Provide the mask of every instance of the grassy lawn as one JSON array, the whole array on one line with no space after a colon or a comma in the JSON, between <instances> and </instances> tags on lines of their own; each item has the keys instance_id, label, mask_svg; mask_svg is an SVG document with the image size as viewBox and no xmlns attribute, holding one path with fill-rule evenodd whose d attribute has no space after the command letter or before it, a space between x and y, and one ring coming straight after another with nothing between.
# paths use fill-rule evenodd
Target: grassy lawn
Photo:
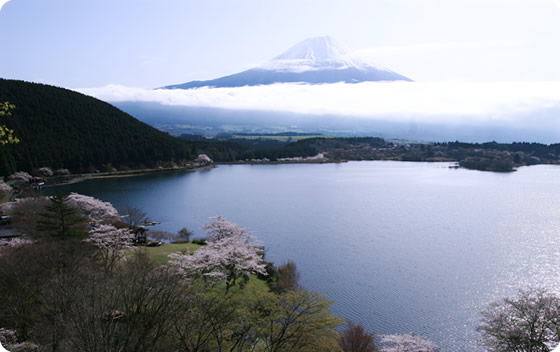
<instances>
[{"instance_id":1,"label":"grassy lawn","mask_svg":"<svg viewBox=\"0 0 560 352\"><path fill-rule=\"evenodd\" d=\"M250 279L247 284L246 289L250 290L259 291L269 291L269 288L265 280L262 280L257 277L257 275L251 275Z\"/></svg>"},{"instance_id":2,"label":"grassy lawn","mask_svg":"<svg viewBox=\"0 0 560 352\"><path fill-rule=\"evenodd\" d=\"M191 253L195 251L202 246L190 243L172 243L170 244L163 244L158 247L142 247L146 252L151 260L156 264L163 264L167 263L169 259L168 255L172 253L182 252L187 249Z\"/></svg>"},{"instance_id":3,"label":"grassy lawn","mask_svg":"<svg viewBox=\"0 0 560 352\"><path fill-rule=\"evenodd\" d=\"M141 249L145 250L149 258L156 264L163 264L167 263L169 259L168 255L172 253L181 252L188 248L190 253L195 251L202 246L190 243L173 243L171 244L164 244L159 247L144 247ZM258 279L257 275L252 275L249 281L247 284L246 289L250 290L259 291L268 291L269 289L266 281Z\"/></svg>"}]
</instances>

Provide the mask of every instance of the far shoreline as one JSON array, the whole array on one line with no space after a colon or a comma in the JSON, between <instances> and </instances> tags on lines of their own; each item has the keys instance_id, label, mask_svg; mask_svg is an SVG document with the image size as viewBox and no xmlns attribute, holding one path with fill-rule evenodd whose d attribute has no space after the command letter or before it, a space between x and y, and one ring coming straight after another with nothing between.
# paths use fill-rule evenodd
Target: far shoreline
<instances>
[{"instance_id":1,"label":"far shoreline","mask_svg":"<svg viewBox=\"0 0 560 352\"><path fill-rule=\"evenodd\" d=\"M461 169L484 172L505 173L513 173L520 167L538 165L560 165L560 163L541 163L530 165L516 165L510 170L482 170L475 168L470 168L463 165L458 161L445 159L437 160L402 160L390 158L384 159L350 159L346 160L338 159L332 160L326 159L306 160L289 160L277 161L245 160L226 162L215 162L207 165L194 167L190 166L149 169L103 172L84 174L72 174L61 177L44 178L48 182L41 187L48 188L79 183L89 180L98 179L125 178L158 173L179 172L192 172L212 169L222 165L276 165L299 164L337 164L346 163L352 161L385 161L408 162L447 163L455 163L449 168ZM62 182L57 182L57 179L65 178ZM14 197L8 197L9 200Z\"/></svg>"},{"instance_id":2,"label":"far shoreline","mask_svg":"<svg viewBox=\"0 0 560 352\"><path fill-rule=\"evenodd\" d=\"M125 178L139 176L156 173L161 173L177 171L182 171L191 172L210 169L217 167L213 164L196 167L183 166L185 167L166 168L148 169L130 170L122 171L102 172L90 174L71 174L66 177L70 178L64 182L48 184L44 184L44 188L48 188L53 187L73 184L83 182L89 180L96 179Z\"/></svg>"}]
</instances>

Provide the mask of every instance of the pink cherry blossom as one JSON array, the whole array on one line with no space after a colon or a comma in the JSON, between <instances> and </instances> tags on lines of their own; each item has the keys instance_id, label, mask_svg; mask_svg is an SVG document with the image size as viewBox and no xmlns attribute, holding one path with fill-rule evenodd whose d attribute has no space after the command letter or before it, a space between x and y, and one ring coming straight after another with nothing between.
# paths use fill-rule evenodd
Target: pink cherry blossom
<instances>
[{"instance_id":1,"label":"pink cherry blossom","mask_svg":"<svg viewBox=\"0 0 560 352\"><path fill-rule=\"evenodd\" d=\"M7 184L2 180L0 178L0 193L7 193L11 191L12 190L11 186Z\"/></svg>"},{"instance_id":2,"label":"pink cherry blossom","mask_svg":"<svg viewBox=\"0 0 560 352\"><path fill-rule=\"evenodd\" d=\"M438 347L431 341L421 336L408 334L402 334L398 335L382 335L381 340L382 348L379 350L382 352L433 352L438 351Z\"/></svg>"},{"instance_id":3,"label":"pink cherry blossom","mask_svg":"<svg viewBox=\"0 0 560 352\"><path fill-rule=\"evenodd\" d=\"M230 222L221 217L214 217L212 223L204 226L207 231L209 241L207 245L199 249L194 254L172 254L168 256L172 259L171 263L182 269L186 276L190 278L202 277L207 281L214 283L225 280L227 290L236 283L236 280L258 273L266 275L265 265L263 260L261 244L254 241L252 236L248 235L248 230Z\"/></svg>"},{"instance_id":4,"label":"pink cherry blossom","mask_svg":"<svg viewBox=\"0 0 560 352\"><path fill-rule=\"evenodd\" d=\"M78 210L79 214L87 218L94 223L110 222L118 217L118 213L111 203L102 201L92 197L75 193L71 193L67 198L67 204L72 207Z\"/></svg>"},{"instance_id":5,"label":"pink cherry blossom","mask_svg":"<svg viewBox=\"0 0 560 352\"><path fill-rule=\"evenodd\" d=\"M48 177L53 176L54 173L53 172L49 167L42 167L38 169L38 173L42 176L46 176Z\"/></svg>"},{"instance_id":6,"label":"pink cherry blossom","mask_svg":"<svg viewBox=\"0 0 560 352\"><path fill-rule=\"evenodd\" d=\"M106 265L107 269L111 268L115 263L124 258L127 250L134 248L133 244L134 234L128 228L118 229L111 225L105 225L97 225L89 231L89 237L85 240L98 248L101 258Z\"/></svg>"},{"instance_id":7,"label":"pink cherry blossom","mask_svg":"<svg viewBox=\"0 0 560 352\"><path fill-rule=\"evenodd\" d=\"M33 178L29 173L22 171L18 171L8 177L9 180L12 180L24 182L28 182Z\"/></svg>"}]
</instances>

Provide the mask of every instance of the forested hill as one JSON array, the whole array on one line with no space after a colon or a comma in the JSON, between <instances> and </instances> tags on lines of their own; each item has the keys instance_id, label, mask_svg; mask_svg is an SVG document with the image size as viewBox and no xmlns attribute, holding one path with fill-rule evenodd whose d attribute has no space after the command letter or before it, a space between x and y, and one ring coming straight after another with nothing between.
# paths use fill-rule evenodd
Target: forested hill
<instances>
[{"instance_id":1,"label":"forested hill","mask_svg":"<svg viewBox=\"0 0 560 352\"><path fill-rule=\"evenodd\" d=\"M7 125L21 141L19 144L0 146L0 174L7 175L17 170L29 171L35 168L46 166L53 168L66 168L76 171L83 171L111 167L111 165L123 167L155 167L158 161L167 161L192 159L191 149L182 141L153 128L103 101L69 90L46 85L13 80L0 79L0 102L8 101L16 106L10 117L3 117L0 123Z\"/></svg>"}]
</instances>

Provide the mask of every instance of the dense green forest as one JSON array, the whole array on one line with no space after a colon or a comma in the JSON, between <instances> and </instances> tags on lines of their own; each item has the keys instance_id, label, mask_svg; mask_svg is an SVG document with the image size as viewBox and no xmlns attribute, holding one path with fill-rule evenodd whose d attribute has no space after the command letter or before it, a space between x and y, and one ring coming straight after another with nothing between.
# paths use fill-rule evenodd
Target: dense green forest
<instances>
[{"instance_id":1,"label":"dense green forest","mask_svg":"<svg viewBox=\"0 0 560 352\"><path fill-rule=\"evenodd\" d=\"M179 137L188 144L191 149L200 153L204 153L211 157L215 162L233 162L265 158L275 162L278 158L295 157L302 157L313 156L318 153L315 145L304 140L291 143L283 142L276 140L263 139L229 138L226 139L218 138L209 139L204 137L193 135L183 135Z\"/></svg>"},{"instance_id":2,"label":"dense green forest","mask_svg":"<svg viewBox=\"0 0 560 352\"><path fill-rule=\"evenodd\" d=\"M323 153L326 159L330 161L351 160L387 160L410 161L457 161L462 167L486 171L498 171L502 172L513 171L514 167L526 165L543 164L555 164L560 163L560 144L547 145L538 143L468 143L457 142L441 143L411 143L400 141L390 141L374 137L334 138L309 138L290 143L265 138L259 139L236 136L222 139L208 139L203 137L184 134L181 138L191 145L192 150L206 153L214 160L218 162L235 162L252 161L265 158L271 161L275 161L279 158L294 157L308 157Z\"/></svg>"},{"instance_id":3,"label":"dense green forest","mask_svg":"<svg viewBox=\"0 0 560 352\"><path fill-rule=\"evenodd\" d=\"M135 167L142 164L152 166L159 161L168 161L194 158L191 149L180 140L153 128L103 101L69 90L46 85L13 80L0 79L0 101L7 101L15 105L11 116L3 119L5 124L12 129L21 142L17 144L1 146L0 151L0 172L5 176L17 170L29 171L35 168L46 166L53 168L66 168L76 171L85 171L92 168L100 168L104 165Z\"/></svg>"}]
</instances>

